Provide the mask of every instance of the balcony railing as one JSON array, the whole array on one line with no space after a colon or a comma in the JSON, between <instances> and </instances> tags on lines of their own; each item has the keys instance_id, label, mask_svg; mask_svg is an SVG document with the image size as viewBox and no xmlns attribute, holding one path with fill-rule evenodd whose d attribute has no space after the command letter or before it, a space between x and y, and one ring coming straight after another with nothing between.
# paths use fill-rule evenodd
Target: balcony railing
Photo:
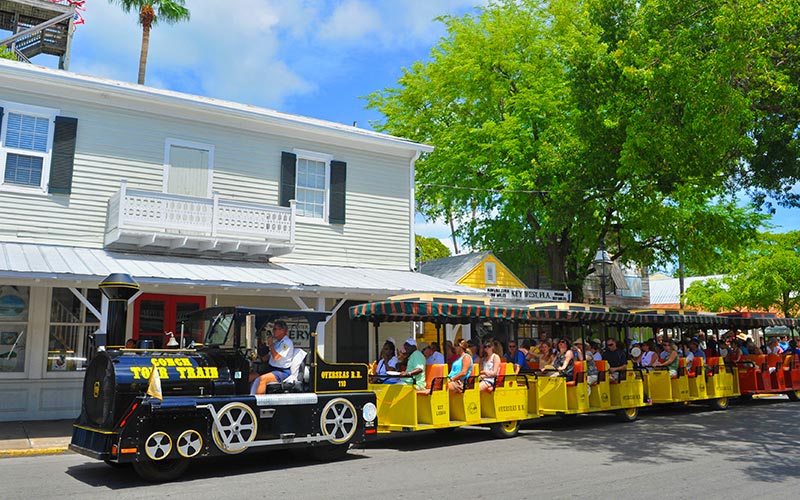
<instances>
[{"instance_id":1,"label":"balcony railing","mask_svg":"<svg viewBox=\"0 0 800 500\"><path fill-rule=\"evenodd\" d=\"M289 207L282 207L239 202L224 199L215 194L213 198L203 198L141 190L129 189L123 180L120 190L109 199L105 244L110 249L146 249L169 253L195 254L199 252L217 254L224 256L273 256L291 252L294 243L295 217L294 203Z\"/></svg>"}]
</instances>

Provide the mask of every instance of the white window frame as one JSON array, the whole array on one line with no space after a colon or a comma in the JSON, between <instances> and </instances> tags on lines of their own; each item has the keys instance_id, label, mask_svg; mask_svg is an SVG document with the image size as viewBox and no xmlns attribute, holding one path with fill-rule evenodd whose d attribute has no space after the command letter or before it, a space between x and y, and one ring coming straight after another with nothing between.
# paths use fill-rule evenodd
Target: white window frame
<instances>
[{"instance_id":1,"label":"white window frame","mask_svg":"<svg viewBox=\"0 0 800 500\"><path fill-rule=\"evenodd\" d=\"M297 215L297 220L309 223L324 225L329 225L330 195L330 183L331 177L330 164L333 159L333 155L322 153L298 149L291 151L296 155L295 172L295 194L294 199L297 200L297 176L299 161L302 159L321 162L325 163L325 189L323 213L321 218Z\"/></svg>"},{"instance_id":2,"label":"white window frame","mask_svg":"<svg viewBox=\"0 0 800 500\"><path fill-rule=\"evenodd\" d=\"M484 264L484 280L487 285L497 285L497 267L495 262L490 261L486 261Z\"/></svg>"},{"instance_id":3,"label":"white window frame","mask_svg":"<svg viewBox=\"0 0 800 500\"><path fill-rule=\"evenodd\" d=\"M171 147L174 146L192 149L203 150L208 152L208 180L207 185L206 198L213 198L214 150L214 145L174 138L166 138L165 143L162 192L168 194L169 176L169 171L171 167L170 152Z\"/></svg>"},{"instance_id":4,"label":"white window frame","mask_svg":"<svg viewBox=\"0 0 800 500\"><path fill-rule=\"evenodd\" d=\"M5 101L0 101L0 105L3 109L2 123L0 127L0 190L27 193L47 193L51 164L55 122L55 118L60 114L61 110ZM8 127L8 117L12 113L31 115L48 119L48 128L47 147L44 153L25 149L9 148L5 146ZM5 182L5 172L8 152L28 156L34 156L43 158L40 186L24 186Z\"/></svg>"},{"instance_id":5,"label":"white window frame","mask_svg":"<svg viewBox=\"0 0 800 500\"><path fill-rule=\"evenodd\" d=\"M75 378L80 379L84 378L87 370L63 371L48 371L47 366L49 351L50 334L53 326L73 326L83 328L88 335L88 330L95 326L100 326L101 320L96 318L92 312L82 303L80 307L81 321L76 323L52 322L51 317L53 298L53 288L48 295L49 299L47 310L47 327L45 332L44 355L41 377L47 379L71 379ZM88 288L78 288L77 290L88 300ZM90 342L89 338L85 338L83 342Z\"/></svg>"}]
</instances>

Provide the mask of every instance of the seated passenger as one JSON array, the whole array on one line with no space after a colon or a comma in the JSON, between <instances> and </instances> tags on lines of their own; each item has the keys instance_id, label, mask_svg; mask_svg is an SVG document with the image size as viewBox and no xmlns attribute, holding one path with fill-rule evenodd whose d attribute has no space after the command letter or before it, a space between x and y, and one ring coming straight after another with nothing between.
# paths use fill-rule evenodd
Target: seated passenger
<instances>
[{"instance_id":1,"label":"seated passenger","mask_svg":"<svg viewBox=\"0 0 800 500\"><path fill-rule=\"evenodd\" d=\"M644 368L651 367L656 360L657 356L655 353L655 342L651 339L641 344L641 349L642 353L639 360L639 365Z\"/></svg>"},{"instance_id":2,"label":"seated passenger","mask_svg":"<svg viewBox=\"0 0 800 500\"><path fill-rule=\"evenodd\" d=\"M501 365L501 359L494 351L494 344L491 342L485 342L483 346L484 355L480 359L480 364L481 368L480 373L480 392L486 392L491 391L494 387Z\"/></svg>"},{"instance_id":3,"label":"seated passenger","mask_svg":"<svg viewBox=\"0 0 800 500\"><path fill-rule=\"evenodd\" d=\"M125 347L127 349L133 349L136 347L136 343L134 339L133 338L129 338L126 342Z\"/></svg>"},{"instance_id":4,"label":"seated passenger","mask_svg":"<svg viewBox=\"0 0 800 500\"><path fill-rule=\"evenodd\" d=\"M517 341L511 339L508 343L508 347L509 351L505 356L507 362L514 364L517 372L518 372L520 368L525 368L527 365L524 354L518 349Z\"/></svg>"},{"instance_id":5,"label":"seated passenger","mask_svg":"<svg viewBox=\"0 0 800 500\"><path fill-rule=\"evenodd\" d=\"M535 348L529 351L528 360L539 361L539 366L543 367L548 364L551 364L552 360L552 356L550 344L547 340L541 340Z\"/></svg>"},{"instance_id":6,"label":"seated passenger","mask_svg":"<svg viewBox=\"0 0 800 500\"><path fill-rule=\"evenodd\" d=\"M404 384L413 384L416 390L423 390L426 388L425 369L426 361L425 357L421 352L417 350L417 344L414 338L409 338L404 342L403 349L407 357L406 369L400 372L401 379L399 383Z\"/></svg>"},{"instance_id":7,"label":"seated passenger","mask_svg":"<svg viewBox=\"0 0 800 500\"><path fill-rule=\"evenodd\" d=\"M467 341L468 353L471 355L473 363L478 363L480 358L479 352L480 346L479 342L475 339L471 339Z\"/></svg>"},{"instance_id":8,"label":"seated passenger","mask_svg":"<svg viewBox=\"0 0 800 500\"><path fill-rule=\"evenodd\" d=\"M395 354L395 347L394 342L389 338L384 344L381 350L380 357L377 364L376 371L376 375L383 376L375 379L375 383L394 384L399 382L399 378L389 378L385 377L388 371L397 371L397 358Z\"/></svg>"},{"instance_id":9,"label":"seated passenger","mask_svg":"<svg viewBox=\"0 0 800 500\"><path fill-rule=\"evenodd\" d=\"M281 382L287 378L290 374L291 368L291 364L294 354L294 348L292 340L287 335L288 331L286 323L282 320L276 320L273 325L272 335L267 337L268 345L270 349L267 371L257 379L255 394L265 394L266 390L267 384L275 382Z\"/></svg>"},{"instance_id":10,"label":"seated passenger","mask_svg":"<svg viewBox=\"0 0 800 500\"><path fill-rule=\"evenodd\" d=\"M700 357L705 363L706 357L705 352L701 348L698 339L692 339L689 343L689 349L691 353L692 353L694 357Z\"/></svg>"},{"instance_id":11,"label":"seated passenger","mask_svg":"<svg viewBox=\"0 0 800 500\"><path fill-rule=\"evenodd\" d=\"M606 350L603 352L602 359L608 362L608 370L610 378L616 381L620 380L620 372L627 370L627 357L624 351L618 348L617 341L613 339L608 339L606 342Z\"/></svg>"},{"instance_id":12,"label":"seated passenger","mask_svg":"<svg viewBox=\"0 0 800 500\"><path fill-rule=\"evenodd\" d=\"M448 387L450 392L455 393L464 391L466 381L471 376L473 363L471 357L467 351L468 346L466 341L462 339L454 345L456 354L456 358L452 365L452 369L448 375L449 380Z\"/></svg>"},{"instance_id":13,"label":"seated passenger","mask_svg":"<svg viewBox=\"0 0 800 500\"><path fill-rule=\"evenodd\" d=\"M563 338L557 342L557 353L554 361L554 365L556 370L551 376L565 376L568 382L573 380L574 376L574 365L575 357L569 339Z\"/></svg>"},{"instance_id":14,"label":"seated passenger","mask_svg":"<svg viewBox=\"0 0 800 500\"><path fill-rule=\"evenodd\" d=\"M654 365L656 367L666 367L671 377L675 377L678 375L679 359L677 345L674 340L667 340L664 344L664 350L667 354L665 359L656 361Z\"/></svg>"},{"instance_id":15,"label":"seated passenger","mask_svg":"<svg viewBox=\"0 0 800 500\"><path fill-rule=\"evenodd\" d=\"M443 354L437 350L439 344L433 343L429 344L425 342L420 342L417 348L425 357L427 365L438 364L444 364L445 362Z\"/></svg>"},{"instance_id":16,"label":"seated passenger","mask_svg":"<svg viewBox=\"0 0 800 500\"><path fill-rule=\"evenodd\" d=\"M766 354L782 354L784 351L779 345L777 338L773 337L768 341L767 345Z\"/></svg>"}]
</instances>

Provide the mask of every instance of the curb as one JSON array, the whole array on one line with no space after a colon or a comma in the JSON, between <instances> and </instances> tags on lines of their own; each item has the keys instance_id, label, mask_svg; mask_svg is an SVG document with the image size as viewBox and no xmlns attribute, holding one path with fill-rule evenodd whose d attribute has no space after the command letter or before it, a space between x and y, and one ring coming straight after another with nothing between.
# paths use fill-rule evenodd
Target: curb
<instances>
[{"instance_id":1,"label":"curb","mask_svg":"<svg viewBox=\"0 0 800 500\"><path fill-rule=\"evenodd\" d=\"M40 455L52 455L66 453L68 449L67 445L62 447L56 447L33 449L9 450L0 450L0 458L5 458Z\"/></svg>"}]
</instances>

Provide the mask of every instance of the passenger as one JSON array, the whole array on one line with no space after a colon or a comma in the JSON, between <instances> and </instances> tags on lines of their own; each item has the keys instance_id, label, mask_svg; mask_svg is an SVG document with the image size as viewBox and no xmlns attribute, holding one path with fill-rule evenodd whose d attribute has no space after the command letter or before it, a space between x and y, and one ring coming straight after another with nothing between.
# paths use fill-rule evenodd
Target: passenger
<instances>
[{"instance_id":1,"label":"passenger","mask_svg":"<svg viewBox=\"0 0 800 500\"><path fill-rule=\"evenodd\" d=\"M655 352L655 342L651 339L641 344L641 348L642 352L639 362L640 366L647 368L653 366L653 364L656 360L657 356Z\"/></svg>"},{"instance_id":2,"label":"passenger","mask_svg":"<svg viewBox=\"0 0 800 500\"><path fill-rule=\"evenodd\" d=\"M540 367L543 367L548 364L551 364L552 360L552 356L550 344L547 340L543 340L538 343L535 349L530 350L528 359L539 362Z\"/></svg>"},{"instance_id":3,"label":"passenger","mask_svg":"<svg viewBox=\"0 0 800 500\"><path fill-rule=\"evenodd\" d=\"M784 351L779 345L777 338L773 337L768 341L767 346L766 354L782 354Z\"/></svg>"},{"instance_id":4,"label":"passenger","mask_svg":"<svg viewBox=\"0 0 800 500\"><path fill-rule=\"evenodd\" d=\"M620 372L625 371L627 367L627 357L624 351L617 347L617 341L613 339L608 339L606 342L606 350L602 355L603 360L607 361L608 365L609 376L618 382L620 378Z\"/></svg>"},{"instance_id":5,"label":"passenger","mask_svg":"<svg viewBox=\"0 0 800 500\"><path fill-rule=\"evenodd\" d=\"M692 339L689 343L689 348L691 353L696 357L700 357L705 363L706 357L705 353L702 348L701 348L697 339Z\"/></svg>"},{"instance_id":6,"label":"passenger","mask_svg":"<svg viewBox=\"0 0 800 500\"><path fill-rule=\"evenodd\" d=\"M601 344L599 340L593 339L590 343L590 349L591 357L596 361L602 360Z\"/></svg>"},{"instance_id":7,"label":"passenger","mask_svg":"<svg viewBox=\"0 0 800 500\"><path fill-rule=\"evenodd\" d=\"M527 365L525 358L522 352L518 348L516 340L510 340L508 344L509 352L505 356L507 362L514 364L518 373L520 368L525 368Z\"/></svg>"},{"instance_id":8,"label":"passenger","mask_svg":"<svg viewBox=\"0 0 800 500\"><path fill-rule=\"evenodd\" d=\"M282 382L290 375L291 367L291 362L294 355L294 348L292 340L287 336L288 331L286 323L282 320L276 320L273 325L272 331L272 335L267 337L267 342L270 349L269 360L267 368L269 371L258 377L257 388L254 394L265 394L267 385L274 382Z\"/></svg>"},{"instance_id":9,"label":"passenger","mask_svg":"<svg viewBox=\"0 0 800 500\"><path fill-rule=\"evenodd\" d=\"M584 345L582 339L576 339L573 343L571 348L572 348L574 356L576 361L584 361L585 357L584 352Z\"/></svg>"},{"instance_id":10,"label":"passenger","mask_svg":"<svg viewBox=\"0 0 800 500\"><path fill-rule=\"evenodd\" d=\"M494 351L495 353L502 358L504 358L505 353L502 345L500 341L496 339L494 341L493 339Z\"/></svg>"},{"instance_id":11,"label":"passenger","mask_svg":"<svg viewBox=\"0 0 800 500\"><path fill-rule=\"evenodd\" d=\"M690 347L689 341L683 341L681 347L681 352L682 356L685 360L685 366L691 366L692 362L693 362L694 354Z\"/></svg>"},{"instance_id":12,"label":"passenger","mask_svg":"<svg viewBox=\"0 0 800 500\"><path fill-rule=\"evenodd\" d=\"M480 358L479 354L479 350L480 346L478 341L474 339L467 340L468 353L471 355L473 363L478 363Z\"/></svg>"},{"instance_id":13,"label":"passenger","mask_svg":"<svg viewBox=\"0 0 800 500\"><path fill-rule=\"evenodd\" d=\"M438 342L432 342L429 346L431 350L430 357L431 362L427 364L444 364L445 360L444 356L441 351Z\"/></svg>"},{"instance_id":14,"label":"passenger","mask_svg":"<svg viewBox=\"0 0 800 500\"><path fill-rule=\"evenodd\" d=\"M557 342L557 352L554 363L556 371L550 376L564 376L568 382L573 380L574 376L574 365L575 357L569 339L563 338Z\"/></svg>"},{"instance_id":15,"label":"passenger","mask_svg":"<svg viewBox=\"0 0 800 500\"><path fill-rule=\"evenodd\" d=\"M741 350L743 355L749 355L753 354L754 355L759 352L759 348L757 347L752 339L748 339L744 341L737 339L737 343Z\"/></svg>"},{"instance_id":16,"label":"passenger","mask_svg":"<svg viewBox=\"0 0 800 500\"><path fill-rule=\"evenodd\" d=\"M425 357L421 352L417 350L417 344L415 338L409 338L404 342L403 349L407 356L407 365L405 370L401 371L399 376L402 377L401 384L413 384L417 390L422 390L426 388L425 369L426 362Z\"/></svg>"},{"instance_id":17,"label":"passenger","mask_svg":"<svg viewBox=\"0 0 800 500\"><path fill-rule=\"evenodd\" d=\"M393 341L387 340L384 344L381 350L380 357L377 364L376 371L376 375L381 375L385 377L376 378L376 383L391 384L399 383L399 379L395 378L386 378L387 372L390 371L397 371L397 366L398 360L395 353L396 350Z\"/></svg>"},{"instance_id":18,"label":"passenger","mask_svg":"<svg viewBox=\"0 0 800 500\"><path fill-rule=\"evenodd\" d=\"M529 351L531 347L531 339L527 338L523 338L519 343L519 350L523 355L526 360Z\"/></svg>"},{"instance_id":19,"label":"passenger","mask_svg":"<svg viewBox=\"0 0 800 500\"><path fill-rule=\"evenodd\" d=\"M665 359L657 361L654 366L657 367L666 367L668 370L671 377L676 377L678 374L679 361L678 348L676 342L670 339L664 343L664 349L668 356Z\"/></svg>"},{"instance_id":20,"label":"passenger","mask_svg":"<svg viewBox=\"0 0 800 500\"><path fill-rule=\"evenodd\" d=\"M471 375L473 362L471 357L468 352L468 346L466 341L463 339L455 344L456 359L453 363L452 368L448 376L449 380L448 384L448 388L451 393L463 392L465 387L465 383Z\"/></svg>"},{"instance_id":21,"label":"passenger","mask_svg":"<svg viewBox=\"0 0 800 500\"><path fill-rule=\"evenodd\" d=\"M483 347L484 354L480 360L481 365L480 376L480 392L487 392L493 389L500 370L501 364L500 356L494 352L494 344L491 342L484 342Z\"/></svg>"},{"instance_id":22,"label":"passenger","mask_svg":"<svg viewBox=\"0 0 800 500\"><path fill-rule=\"evenodd\" d=\"M732 339L730 338L726 340L726 346L728 353L725 359L730 362L735 364L741 362L743 358L744 354L738 339Z\"/></svg>"},{"instance_id":23,"label":"passenger","mask_svg":"<svg viewBox=\"0 0 800 500\"><path fill-rule=\"evenodd\" d=\"M452 366L454 362L458 359L458 357L452 341L448 340L445 343L445 359L448 365Z\"/></svg>"},{"instance_id":24,"label":"passenger","mask_svg":"<svg viewBox=\"0 0 800 500\"><path fill-rule=\"evenodd\" d=\"M126 349L134 349L136 346L135 340L132 338L128 338L130 339L127 339L125 346Z\"/></svg>"},{"instance_id":25,"label":"passenger","mask_svg":"<svg viewBox=\"0 0 800 500\"><path fill-rule=\"evenodd\" d=\"M427 342L420 342L417 347L417 350L422 353L426 360L426 365L437 364L434 355L434 351ZM443 363L438 363L439 364Z\"/></svg>"}]
</instances>

